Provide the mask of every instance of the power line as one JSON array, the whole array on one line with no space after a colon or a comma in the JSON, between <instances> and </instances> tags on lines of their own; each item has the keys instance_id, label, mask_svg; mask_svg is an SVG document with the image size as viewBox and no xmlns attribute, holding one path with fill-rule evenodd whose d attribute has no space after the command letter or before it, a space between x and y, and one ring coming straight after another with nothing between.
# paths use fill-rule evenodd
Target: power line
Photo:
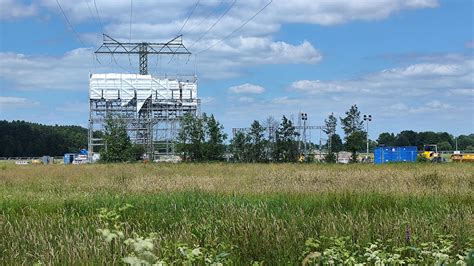
<instances>
[{"instance_id":1,"label":"power line","mask_svg":"<svg viewBox=\"0 0 474 266\"><path fill-rule=\"evenodd\" d=\"M98 19L101 29L101 30L104 35L105 32L104 31L103 24L102 24L98 9L97 7L96 0L93 0L96 12Z\"/></svg>"},{"instance_id":2,"label":"power line","mask_svg":"<svg viewBox=\"0 0 474 266\"><path fill-rule=\"evenodd\" d=\"M93 14L92 9L89 2L91 0L85 0L86 3L90 14L92 18L96 24L99 24L95 15Z\"/></svg>"},{"instance_id":3,"label":"power line","mask_svg":"<svg viewBox=\"0 0 474 266\"><path fill-rule=\"evenodd\" d=\"M224 4L225 0L221 0L221 2L215 8L211 9L209 9L209 11L203 18L200 22L196 24L192 24L190 28L188 28L188 31L190 31L196 27L197 26L201 26L205 20L207 20L212 14L212 13Z\"/></svg>"},{"instance_id":4,"label":"power line","mask_svg":"<svg viewBox=\"0 0 474 266\"><path fill-rule=\"evenodd\" d=\"M61 11L65 19L71 30L76 36L80 43L84 46L86 46L85 44L80 37L80 36L74 28L66 15L59 1L60 0L56 0L57 3L59 8Z\"/></svg>"},{"instance_id":5,"label":"power line","mask_svg":"<svg viewBox=\"0 0 474 266\"><path fill-rule=\"evenodd\" d=\"M264 10L274 1L272 0L270 0L268 3L259 10L251 17L237 28L229 34L212 45L205 49L198 52L197 54L199 54L205 52L219 44L240 30L245 26L251 21Z\"/></svg>"},{"instance_id":6,"label":"power line","mask_svg":"<svg viewBox=\"0 0 474 266\"><path fill-rule=\"evenodd\" d=\"M132 34L132 26L133 10L133 0L130 0L130 25L129 38L129 42L131 42ZM128 54L128 58L130 66L132 65L130 57L130 54Z\"/></svg>"},{"instance_id":7,"label":"power line","mask_svg":"<svg viewBox=\"0 0 474 266\"><path fill-rule=\"evenodd\" d=\"M180 29L177 35L181 35L180 34L190 18L193 14L199 4L200 0L197 0L195 5L194 6L192 10L188 16L184 23Z\"/></svg>"},{"instance_id":8,"label":"power line","mask_svg":"<svg viewBox=\"0 0 474 266\"><path fill-rule=\"evenodd\" d=\"M129 42L131 42L132 30L132 25L133 9L133 0L130 0L130 29Z\"/></svg>"},{"instance_id":9,"label":"power line","mask_svg":"<svg viewBox=\"0 0 474 266\"><path fill-rule=\"evenodd\" d=\"M235 5L236 1L237 0L234 0L232 3L218 19L219 20L216 20L212 26L208 28L204 34L199 37L191 46L188 47L190 48L192 47L202 39L209 31L213 29L216 24L220 22L220 21L232 8Z\"/></svg>"}]
</instances>

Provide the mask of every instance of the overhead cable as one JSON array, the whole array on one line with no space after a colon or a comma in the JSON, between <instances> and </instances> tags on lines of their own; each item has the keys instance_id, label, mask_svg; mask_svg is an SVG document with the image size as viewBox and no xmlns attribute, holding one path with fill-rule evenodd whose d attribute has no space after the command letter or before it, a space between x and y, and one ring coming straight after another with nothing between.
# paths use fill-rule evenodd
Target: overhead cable
<instances>
[{"instance_id":1,"label":"overhead cable","mask_svg":"<svg viewBox=\"0 0 474 266\"><path fill-rule=\"evenodd\" d=\"M131 42L132 34L132 26L133 10L133 0L130 0L130 23L129 38L129 42Z\"/></svg>"},{"instance_id":2,"label":"overhead cable","mask_svg":"<svg viewBox=\"0 0 474 266\"><path fill-rule=\"evenodd\" d=\"M80 37L80 36L74 28L70 21L69 20L60 3L59 0L56 0L58 6L66 21L69 26L70 30L75 34L80 43L84 46L86 46L85 44Z\"/></svg>"},{"instance_id":3,"label":"overhead cable","mask_svg":"<svg viewBox=\"0 0 474 266\"><path fill-rule=\"evenodd\" d=\"M197 0L194 6L184 23L180 29L177 35L181 35L180 34L190 18L193 14L199 4L200 0Z\"/></svg>"},{"instance_id":4,"label":"overhead cable","mask_svg":"<svg viewBox=\"0 0 474 266\"><path fill-rule=\"evenodd\" d=\"M221 2L215 8L211 9L209 9L209 12L204 16L203 17L197 24L192 24L188 29L188 31L192 31L191 30L202 25L204 21L205 21L212 15L214 11L219 9L219 7L220 7L224 4L225 0L221 0Z\"/></svg>"},{"instance_id":5,"label":"overhead cable","mask_svg":"<svg viewBox=\"0 0 474 266\"><path fill-rule=\"evenodd\" d=\"M103 25L101 21L100 15L97 7L96 0L93 0L96 12L98 19L101 29L101 30L103 34L105 33L104 30Z\"/></svg>"},{"instance_id":6,"label":"overhead cable","mask_svg":"<svg viewBox=\"0 0 474 266\"><path fill-rule=\"evenodd\" d=\"M259 10L251 17L237 28L229 34L227 35L223 38L216 42L212 45L205 49L198 52L197 54L199 54L205 52L219 44L234 34L240 30L245 26L251 21L264 10L274 1L272 0L270 0L268 3Z\"/></svg>"},{"instance_id":7,"label":"overhead cable","mask_svg":"<svg viewBox=\"0 0 474 266\"><path fill-rule=\"evenodd\" d=\"M191 46L190 44L190 48L194 46L197 43L215 27L222 19L232 8L235 5L236 1L237 0L234 0L231 4L219 18L207 29L205 33L200 36Z\"/></svg>"}]
</instances>

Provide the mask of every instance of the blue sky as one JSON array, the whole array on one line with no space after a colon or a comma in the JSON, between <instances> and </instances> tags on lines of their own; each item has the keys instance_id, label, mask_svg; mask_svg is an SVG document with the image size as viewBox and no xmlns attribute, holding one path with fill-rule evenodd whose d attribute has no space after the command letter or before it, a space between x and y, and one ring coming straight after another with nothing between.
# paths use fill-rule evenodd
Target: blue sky
<instances>
[{"instance_id":1,"label":"blue sky","mask_svg":"<svg viewBox=\"0 0 474 266\"><path fill-rule=\"evenodd\" d=\"M184 42L196 56L188 58L150 58L150 70L153 74L174 73L198 73L202 111L215 114L229 133L231 128L248 126L254 119L263 120L269 116L280 118L283 114L293 118L301 111L308 113L310 124L321 125L325 117L332 112L341 117L352 104L357 104L363 114L372 114L371 134L374 138L381 132L397 132L407 129L422 131L447 131L455 135L474 133L474 34L473 1L467 0L438 1L434 0L375 0L345 1L275 0L252 21L227 39L221 40L264 6L269 0L237 1L219 23L206 34L207 30L234 1L201 0L183 30ZM58 7L56 0L40 0L24 1L0 0L1 7L0 80L0 119L32 121L49 124L75 124L86 126L88 117L88 78L90 72L137 72L135 59L117 58L118 66L109 57L101 56L98 61L93 59L92 52L100 43L102 33L99 18L105 33L117 39L140 41L165 41L176 35L195 5L197 1L133 1L132 32L130 37L130 1L96 0L98 17L92 0L75 1L65 0L59 1L79 38L70 29ZM198 53L214 44L208 51Z\"/></svg>"}]
</instances>

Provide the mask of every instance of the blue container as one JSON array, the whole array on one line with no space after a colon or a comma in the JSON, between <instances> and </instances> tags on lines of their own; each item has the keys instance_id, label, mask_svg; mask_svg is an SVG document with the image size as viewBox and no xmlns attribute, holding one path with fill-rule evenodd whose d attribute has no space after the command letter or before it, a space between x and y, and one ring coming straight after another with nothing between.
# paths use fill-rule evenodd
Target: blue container
<instances>
[{"instance_id":1,"label":"blue container","mask_svg":"<svg viewBox=\"0 0 474 266\"><path fill-rule=\"evenodd\" d=\"M394 162L415 162L417 157L418 152L416 146L403 146L399 147L393 146L389 146L385 147L379 147L375 148L374 153L374 164L380 164Z\"/></svg>"},{"instance_id":2,"label":"blue container","mask_svg":"<svg viewBox=\"0 0 474 266\"><path fill-rule=\"evenodd\" d=\"M76 155L71 153L68 153L64 154L64 164L71 164L73 161L75 156Z\"/></svg>"}]
</instances>

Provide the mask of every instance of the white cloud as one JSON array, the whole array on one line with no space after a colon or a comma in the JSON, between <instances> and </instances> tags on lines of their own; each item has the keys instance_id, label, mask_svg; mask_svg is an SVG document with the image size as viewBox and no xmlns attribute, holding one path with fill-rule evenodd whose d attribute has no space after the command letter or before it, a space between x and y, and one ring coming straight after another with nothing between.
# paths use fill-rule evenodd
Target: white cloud
<instances>
[{"instance_id":1,"label":"white cloud","mask_svg":"<svg viewBox=\"0 0 474 266\"><path fill-rule=\"evenodd\" d=\"M256 100L254 98L250 97L242 96L244 97L239 97L238 100L239 102L246 103L252 103Z\"/></svg>"},{"instance_id":2,"label":"white cloud","mask_svg":"<svg viewBox=\"0 0 474 266\"><path fill-rule=\"evenodd\" d=\"M16 0L0 0L0 20L10 20L15 19L32 16L37 14L37 6L34 4L24 4L20 2L22 1Z\"/></svg>"},{"instance_id":3,"label":"white cloud","mask_svg":"<svg viewBox=\"0 0 474 266\"><path fill-rule=\"evenodd\" d=\"M253 1L237 1L233 7L212 30L208 31L231 2L227 1L201 1L183 31L184 43L196 57L199 78L212 79L221 79L241 76L246 67L274 64L318 64L324 56L307 40L296 40L294 44L275 39L275 35L283 24L293 23L317 24L326 26L361 20L380 20L400 11L421 8L432 8L438 5L436 0L404 0L360 1L324 0L323 1L303 0L286 1L276 0L242 29L222 41L222 39L243 23L268 2L268 0L257 0ZM178 2L170 1L159 2L153 1L139 1L133 5L132 40L139 41L166 41L176 35L189 14L189 10L196 4L195 0L186 0ZM77 77L84 73L78 67L91 69L90 62L86 64L85 59L89 59L90 55L83 54L85 58L74 57L66 53L62 58L40 57L27 57L28 65L22 65L21 70L33 74L43 71L28 72L29 68L40 63L57 69L58 77L50 78L50 85L39 77L33 78L42 81L36 86L56 87L76 87L80 84ZM84 1L62 0L61 5L66 14L84 40L92 46L96 46L101 42L99 21L94 4L91 0ZM125 0L119 1L104 0L96 2L98 12L106 33L119 40L128 40L130 23L130 2ZM26 10L41 10L41 14L47 15L48 11L61 16L56 0L37 0L29 7L20 9L33 15L35 11ZM95 32L81 32L82 23L92 23L95 27ZM17 77L16 84L26 87L34 86ZM192 73L192 67L181 62L179 68ZM20 4L11 0L0 0L12 7ZM20 68L7 65L12 73ZM53 81L66 79L70 81L66 84ZM64 59L75 60L75 64L64 62ZM187 62L187 58L181 57L181 61ZM51 60L58 64L50 64ZM14 74L9 79L15 79Z\"/></svg>"},{"instance_id":4,"label":"white cloud","mask_svg":"<svg viewBox=\"0 0 474 266\"><path fill-rule=\"evenodd\" d=\"M434 93L449 94L468 94L473 82L474 70L474 59L467 57L462 57L462 59L435 63L422 63L390 69L368 74L352 80L333 80L329 81L311 80L299 80L292 83L289 88L292 91L302 92L312 94L329 94L357 93L365 95L369 94L382 96L393 95L426 95Z\"/></svg>"},{"instance_id":5,"label":"white cloud","mask_svg":"<svg viewBox=\"0 0 474 266\"><path fill-rule=\"evenodd\" d=\"M87 90L89 72L92 68L92 55L89 49L80 48L71 51L60 57L48 56L30 56L22 54L6 53L0 53L0 60L2 63L0 70L0 78L1 78L13 84L15 88L19 89L36 90L50 89L69 90L78 89Z\"/></svg>"},{"instance_id":6,"label":"white cloud","mask_svg":"<svg viewBox=\"0 0 474 266\"><path fill-rule=\"evenodd\" d=\"M228 90L233 93L240 94L260 94L264 92L265 90L265 88L260 86L248 83L246 83L241 85L230 87Z\"/></svg>"},{"instance_id":7,"label":"white cloud","mask_svg":"<svg viewBox=\"0 0 474 266\"><path fill-rule=\"evenodd\" d=\"M395 13L404 10L427 8L434 8L438 6L438 0L389 0L367 1L327 0L318 1L310 0L275 0L263 12L247 25L245 31L252 31L258 28L260 33L264 31L276 31L282 23L297 23L316 24L329 26L358 20L367 21L384 19ZM134 14L141 14L133 17L133 28L140 30L145 28L153 31L163 29L168 36L172 27L176 33L187 17L190 9L194 7L196 0L183 0L178 3L174 1L141 1L134 4ZM114 1L108 1L97 1L97 5L101 18L106 25L108 32L120 32L121 27L127 27L120 37L127 37L130 17L130 0ZM201 1L188 23L183 33L203 32L231 5L231 1ZM270 1L268 0L248 0L246 1L238 1L210 34L220 35L241 24ZM62 5L74 22L79 22L94 19L95 14L88 9L95 11L91 1L61 0ZM57 12L57 4L55 0L40 0L41 5Z\"/></svg>"},{"instance_id":8,"label":"white cloud","mask_svg":"<svg viewBox=\"0 0 474 266\"><path fill-rule=\"evenodd\" d=\"M435 113L446 112L447 110L454 109L454 108L451 104L437 100L433 100L428 102L427 102L418 106L409 106L403 103L397 103L390 106L389 109L396 112L405 113L419 114L428 113Z\"/></svg>"},{"instance_id":9,"label":"white cloud","mask_svg":"<svg viewBox=\"0 0 474 266\"><path fill-rule=\"evenodd\" d=\"M37 105L40 103L26 98L18 97L0 96L0 106L2 109L5 108L14 108L28 106L32 106Z\"/></svg>"},{"instance_id":10,"label":"white cloud","mask_svg":"<svg viewBox=\"0 0 474 266\"><path fill-rule=\"evenodd\" d=\"M464 89L451 89L449 93L453 95L468 96L474 97L474 88L466 88Z\"/></svg>"},{"instance_id":11,"label":"white cloud","mask_svg":"<svg viewBox=\"0 0 474 266\"><path fill-rule=\"evenodd\" d=\"M203 97L199 98L201 99L201 104L207 105L205 104L211 104L215 102L215 98L213 97Z\"/></svg>"}]
</instances>

